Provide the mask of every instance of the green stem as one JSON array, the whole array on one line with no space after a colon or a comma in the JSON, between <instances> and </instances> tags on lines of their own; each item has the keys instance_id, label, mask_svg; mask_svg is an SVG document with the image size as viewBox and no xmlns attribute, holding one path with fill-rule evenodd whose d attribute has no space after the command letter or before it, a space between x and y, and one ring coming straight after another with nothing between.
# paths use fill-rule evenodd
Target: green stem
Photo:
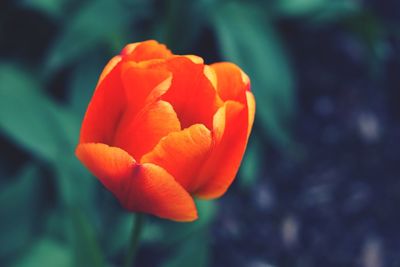
<instances>
[{"instance_id":1,"label":"green stem","mask_svg":"<svg viewBox=\"0 0 400 267\"><path fill-rule=\"evenodd\" d=\"M144 223L144 215L142 214L137 213L134 217L131 234L129 246L127 253L125 264L125 267L132 267L134 263L139 243L140 237Z\"/></svg>"}]
</instances>

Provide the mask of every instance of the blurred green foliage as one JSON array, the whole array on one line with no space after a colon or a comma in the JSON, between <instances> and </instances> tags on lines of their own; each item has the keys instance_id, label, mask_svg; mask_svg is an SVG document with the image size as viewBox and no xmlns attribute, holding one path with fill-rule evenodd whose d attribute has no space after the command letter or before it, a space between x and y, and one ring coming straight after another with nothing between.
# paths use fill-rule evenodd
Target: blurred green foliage
<instances>
[{"instance_id":1,"label":"blurred green foliage","mask_svg":"<svg viewBox=\"0 0 400 267\"><path fill-rule=\"evenodd\" d=\"M22 9L44 18L55 29L36 60L31 61L17 54L5 55L0 61L0 128L4 143L11 144L11 149L20 149L29 156L23 163L0 162L2 177L0 195L0 265L17 267L50 266L118 266L124 256L132 219L85 169L74 157L74 148L78 139L80 123L100 72L105 63L127 43L152 38L164 42L178 53L198 53L207 59L230 60L241 66L251 78L253 91L257 100L256 128L240 173L240 183L244 190L251 188L259 175L264 151L260 148L265 141L282 150L292 149L294 142L291 130L296 110L296 77L277 22L283 19L298 19L302 23L318 27L326 23L345 23L369 45L377 57L381 56L381 26L369 16L367 21L372 27L364 27L365 15L356 1L305 0L257 1L178 0L162 1L124 0L90 0L80 1L23 0L11 2L10 9ZM208 245L210 241L208 228L216 213L216 206L211 202L199 202L200 219L194 223L180 224L153 219L148 222L144 231L144 244L155 245L171 252L165 261L164 267L207 266L210 253ZM32 34L39 36L42 30L50 26L43 22L28 34L30 27L13 41L19 47L30 50L30 42L37 44L36 40L25 39ZM5 25L8 9L3 9L0 20L1 42L5 42L10 30ZM11 172L6 164L14 164L18 171ZM215 40L204 39L205 33L210 34ZM61 99L54 97L54 92L61 92Z\"/></svg>"},{"instance_id":2,"label":"blurred green foliage","mask_svg":"<svg viewBox=\"0 0 400 267\"><path fill-rule=\"evenodd\" d=\"M216 34L223 55L227 60L231 60L243 67L245 72L250 74L251 79L251 83L256 99L262 99L263 103L257 106L257 113L262 122L261 125L274 141L275 140L280 144L288 144L290 140L289 122L293 119L294 107L294 78L284 49L280 39L273 26L270 18L266 16L266 12L254 5L242 4L233 2L225 5L218 5L218 8L213 11L213 15Z\"/></svg>"}]
</instances>

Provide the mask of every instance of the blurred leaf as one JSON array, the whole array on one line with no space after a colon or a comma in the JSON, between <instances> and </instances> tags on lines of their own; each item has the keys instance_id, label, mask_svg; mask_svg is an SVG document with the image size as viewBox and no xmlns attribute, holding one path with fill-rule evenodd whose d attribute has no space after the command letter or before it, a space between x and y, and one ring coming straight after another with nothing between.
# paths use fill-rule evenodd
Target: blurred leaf
<instances>
[{"instance_id":1,"label":"blurred leaf","mask_svg":"<svg viewBox=\"0 0 400 267\"><path fill-rule=\"evenodd\" d=\"M132 215L125 212L120 212L119 217L118 214L114 215L113 224L110 229L105 229L105 235L106 239L105 244L106 249L105 250L108 256L110 257L114 256L124 250L129 242L130 238L130 234L132 230L132 222L133 220ZM162 224L158 221L150 220L146 220L143 226L143 232L141 233L140 242L143 243L150 243L157 244L162 239L164 234Z\"/></svg>"},{"instance_id":2,"label":"blurred leaf","mask_svg":"<svg viewBox=\"0 0 400 267\"><path fill-rule=\"evenodd\" d=\"M66 219L72 221L71 237L74 245L74 250L76 258L75 266L94 266L106 266L100 248L98 237L95 230L97 225L96 220L102 211L98 207L96 199L96 186L100 186L97 181L82 165L71 150L71 153L66 154L56 162L54 166L57 177L57 187L61 195L60 197L70 216Z\"/></svg>"},{"instance_id":3,"label":"blurred leaf","mask_svg":"<svg viewBox=\"0 0 400 267\"><path fill-rule=\"evenodd\" d=\"M174 223L170 222L163 225L165 231L158 243L175 247L176 254L173 255L162 267L184 267L188 266L199 267L204 267L208 266L209 252L209 243L208 228L214 217L215 217L216 209L215 203L211 201L196 200L196 206L198 210L199 219L193 222L184 224L180 223Z\"/></svg>"},{"instance_id":4,"label":"blurred leaf","mask_svg":"<svg viewBox=\"0 0 400 267\"><path fill-rule=\"evenodd\" d=\"M77 208L73 208L71 211L72 218L73 234L73 238L74 246L75 250L76 262L75 266L79 266L86 267L84 266L98 267L105 266L105 264L96 235L93 225L89 222L86 215L81 210Z\"/></svg>"},{"instance_id":5,"label":"blurred leaf","mask_svg":"<svg viewBox=\"0 0 400 267\"><path fill-rule=\"evenodd\" d=\"M21 0L21 4L28 7L29 8L38 10L43 12L52 16L58 17L58 16L62 15L63 9L68 1L69 0L55 0L57 1L51 0Z\"/></svg>"},{"instance_id":6,"label":"blurred leaf","mask_svg":"<svg viewBox=\"0 0 400 267\"><path fill-rule=\"evenodd\" d=\"M29 75L15 68L4 66L0 66L0 126L3 131L20 144L37 155L53 163L56 169L58 181L58 187L61 193L64 203L70 205L87 205L92 202L93 183L94 181L74 156L74 147L77 142L79 134L79 125L78 118L71 113L56 104L48 98L39 90L38 85ZM83 189L84 194L75 188Z\"/></svg>"},{"instance_id":7,"label":"blurred leaf","mask_svg":"<svg viewBox=\"0 0 400 267\"><path fill-rule=\"evenodd\" d=\"M93 93L98 79L103 67L106 63L104 59L101 55L100 51L96 50L87 53L85 60L81 60L73 70L69 85L70 99L71 108L75 111L80 118L83 118L86 109Z\"/></svg>"},{"instance_id":8,"label":"blurred leaf","mask_svg":"<svg viewBox=\"0 0 400 267\"><path fill-rule=\"evenodd\" d=\"M16 264L12 265L14 267L33 267L48 266L67 267L71 267L75 266L72 261L72 254L70 250L57 242L49 238L44 238L36 243L31 249L24 257L20 258Z\"/></svg>"},{"instance_id":9,"label":"blurred leaf","mask_svg":"<svg viewBox=\"0 0 400 267\"><path fill-rule=\"evenodd\" d=\"M160 25L163 31L160 37L160 41L164 43L173 51L177 53L192 53L189 51L185 51L188 47L192 47L195 39L199 37L201 31L205 23L204 12L204 8L201 1L171 0L169 0L167 6L165 19L161 21Z\"/></svg>"},{"instance_id":10,"label":"blurred leaf","mask_svg":"<svg viewBox=\"0 0 400 267\"><path fill-rule=\"evenodd\" d=\"M177 253L173 256L164 264L161 266L166 267L188 267L186 266L195 267L205 267L209 266L209 255L208 232L204 229L198 232L194 235L184 240L177 249Z\"/></svg>"},{"instance_id":11,"label":"blurred leaf","mask_svg":"<svg viewBox=\"0 0 400 267\"><path fill-rule=\"evenodd\" d=\"M250 76L252 87L257 103L257 115L262 127L277 144L283 146L289 144L291 140L290 135L290 124L293 119L295 107L294 98L294 78L283 46L272 24L265 18L265 14L255 7L244 3L237 3L233 2L225 5L217 6L214 14L215 28L221 49L221 51L225 58L238 64Z\"/></svg>"},{"instance_id":12,"label":"blurred leaf","mask_svg":"<svg viewBox=\"0 0 400 267\"><path fill-rule=\"evenodd\" d=\"M132 217L127 214L121 214L117 217L114 213L114 220L111 221L112 225L107 225L105 228L104 239L103 243L105 247L105 252L108 257L112 257L124 250L129 242L130 238L130 234L132 226Z\"/></svg>"},{"instance_id":13,"label":"blurred leaf","mask_svg":"<svg viewBox=\"0 0 400 267\"><path fill-rule=\"evenodd\" d=\"M67 137L64 130L68 128L65 123L67 119L66 112L40 92L38 83L26 73L16 68L4 65L0 65L0 129L16 141L36 155L50 160L54 159L59 151L59 148L65 146Z\"/></svg>"},{"instance_id":14,"label":"blurred leaf","mask_svg":"<svg viewBox=\"0 0 400 267\"><path fill-rule=\"evenodd\" d=\"M58 240L67 240L68 238L69 232L65 230L69 227L68 222L69 214L65 212L65 210L61 208L60 207L60 203L56 203L59 205L57 205L53 208L49 210L48 214L46 214L46 220L47 221L43 222L44 227L43 232L52 237Z\"/></svg>"},{"instance_id":15,"label":"blurred leaf","mask_svg":"<svg viewBox=\"0 0 400 267\"><path fill-rule=\"evenodd\" d=\"M247 189L251 188L255 183L260 174L262 169L264 156L263 152L264 148L255 134L254 134L249 143L242 163L240 168L239 183L242 188Z\"/></svg>"},{"instance_id":16,"label":"blurred leaf","mask_svg":"<svg viewBox=\"0 0 400 267\"><path fill-rule=\"evenodd\" d=\"M332 21L336 21L357 11L360 7L358 1L342 0L337 0L333 1L329 0L280 0L275 2L275 12L281 16L294 17L305 17L312 20L315 23L327 22Z\"/></svg>"},{"instance_id":17,"label":"blurred leaf","mask_svg":"<svg viewBox=\"0 0 400 267\"><path fill-rule=\"evenodd\" d=\"M159 224L149 220L146 220L146 222L143 229L143 232L141 236L142 241L146 243L157 243L162 235L162 228Z\"/></svg>"},{"instance_id":18,"label":"blurred leaf","mask_svg":"<svg viewBox=\"0 0 400 267\"><path fill-rule=\"evenodd\" d=\"M15 181L9 185L1 187L0 196L0 237L0 262L9 255L17 252L26 246L32 241L35 234L35 226L37 221L39 221L40 207L42 188L41 180L38 174L38 169L33 165L28 165L27 167L23 168L20 174L15 177Z\"/></svg>"},{"instance_id":19,"label":"blurred leaf","mask_svg":"<svg viewBox=\"0 0 400 267\"><path fill-rule=\"evenodd\" d=\"M196 201L199 214L199 218L197 221L189 223L177 223L158 219L150 220L146 220L141 239L142 242L155 244L158 246L174 246L183 242L200 232L203 232L214 218L216 210L215 204L209 201L204 201L198 200ZM132 224L132 216L122 212L121 216L115 216L115 224L106 230L107 235L106 250L109 256L111 256L125 248L129 241Z\"/></svg>"},{"instance_id":20,"label":"blurred leaf","mask_svg":"<svg viewBox=\"0 0 400 267\"><path fill-rule=\"evenodd\" d=\"M94 221L97 217L97 213L101 212L96 204L96 186L100 186L97 181L82 165L77 159L72 151L69 153L60 155L54 165L54 169L57 177L57 188L65 208L73 209L77 207L85 214L81 215L87 218L84 219Z\"/></svg>"},{"instance_id":21,"label":"blurred leaf","mask_svg":"<svg viewBox=\"0 0 400 267\"><path fill-rule=\"evenodd\" d=\"M93 234L89 229L89 218L95 218L90 212L96 212L94 206L94 180L74 156L74 145L77 141L79 130L79 124L77 118L53 102L42 94L34 80L26 74L14 68L6 66L0 66L0 127L11 137L36 154L52 162L56 172L58 191L65 208L78 207L86 213L73 216L75 228L74 234L80 238L76 238L77 251L85 255L79 254L83 263L78 266L103 266L101 254L96 247L97 242ZM27 203L35 203L30 199L22 199ZM32 222L29 217L20 221ZM24 234L22 225L19 234ZM3 203L12 203L11 200Z\"/></svg>"},{"instance_id":22,"label":"blurred leaf","mask_svg":"<svg viewBox=\"0 0 400 267\"><path fill-rule=\"evenodd\" d=\"M325 0L280 0L275 2L279 11L285 15L294 16L301 16L309 14L309 13L317 11L324 6L328 2Z\"/></svg>"},{"instance_id":23,"label":"blurred leaf","mask_svg":"<svg viewBox=\"0 0 400 267\"><path fill-rule=\"evenodd\" d=\"M194 235L199 232L207 228L212 221L215 215L216 211L216 207L214 202L201 200L196 200L196 204L198 211L199 217L196 221L184 224L180 223L170 222L166 222L162 224L163 228L163 233L160 237L159 243L166 245L178 244Z\"/></svg>"},{"instance_id":24,"label":"blurred leaf","mask_svg":"<svg viewBox=\"0 0 400 267\"><path fill-rule=\"evenodd\" d=\"M89 221L89 216L80 208L70 208L65 210L59 209L53 209L51 215L47 217L46 229L46 233L59 240L67 240L71 254L72 261L74 262L73 266L77 267L92 266L105 266L104 258L98 240L99 235L97 233L98 226L94 220Z\"/></svg>"},{"instance_id":25,"label":"blurred leaf","mask_svg":"<svg viewBox=\"0 0 400 267\"><path fill-rule=\"evenodd\" d=\"M53 71L64 65L74 61L96 47L103 46L121 49L126 41L124 38L128 29L128 20L132 10L125 8L120 1L98 0L92 0L84 4L76 13L65 27L51 49L46 68L49 74Z\"/></svg>"}]
</instances>

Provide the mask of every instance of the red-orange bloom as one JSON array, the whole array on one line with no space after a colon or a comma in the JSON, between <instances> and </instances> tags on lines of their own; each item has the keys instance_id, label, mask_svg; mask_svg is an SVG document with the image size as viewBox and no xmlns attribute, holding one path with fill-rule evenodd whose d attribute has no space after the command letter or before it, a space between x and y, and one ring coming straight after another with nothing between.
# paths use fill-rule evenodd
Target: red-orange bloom
<instances>
[{"instance_id":1,"label":"red-orange bloom","mask_svg":"<svg viewBox=\"0 0 400 267\"><path fill-rule=\"evenodd\" d=\"M82 124L79 144L76 150L76 155L82 162L118 199L125 208L131 211L143 212L178 221L191 221L197 219L197 212L192 196L208 199L220 197L231 184L238 170L252 126L255 112L255 100L250 90L249 77L234 64L225 62L208 65L203 64L202 58L192 55L180 56L172 54L165 46L154 41L147 41L127 45L118 56L114 57L104 68Z\"/></svg>"}]
</instances>

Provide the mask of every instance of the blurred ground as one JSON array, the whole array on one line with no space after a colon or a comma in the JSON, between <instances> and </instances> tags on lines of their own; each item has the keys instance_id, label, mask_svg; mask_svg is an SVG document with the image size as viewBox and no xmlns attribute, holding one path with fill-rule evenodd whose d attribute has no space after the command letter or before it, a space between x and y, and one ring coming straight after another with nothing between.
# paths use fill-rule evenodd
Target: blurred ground
<instances>
[{"instance_id":1,"label":"blurred ground","mask_svg":"<svg viewBox=\"0 0 400 267\"><path fill-rule=\"evenodd\" d=\"M400 266L400 233L396 230L400 219L396 208L400 198L399 192L400 188L397 146L400 134L398 104L392 95L399 85L390 82L399 79L392 69L398 69L399 45L394 41L385 66L385 74L381 77L382 83L368 77L367 64L361 48L354 37L332 28L327 33L291 27L290 45L300 79L298 117L295 128L297 140L305 149L296 161L270 152L265 160L264 179L245 194L233 193L222 199L221 212L214 227L216 236L214 245L215 251L225 250L216 258L215 266L224 266L227 258L230 266L245 266L251 258L254 266L329 266Z\"/></svg>"}]
</instances>

